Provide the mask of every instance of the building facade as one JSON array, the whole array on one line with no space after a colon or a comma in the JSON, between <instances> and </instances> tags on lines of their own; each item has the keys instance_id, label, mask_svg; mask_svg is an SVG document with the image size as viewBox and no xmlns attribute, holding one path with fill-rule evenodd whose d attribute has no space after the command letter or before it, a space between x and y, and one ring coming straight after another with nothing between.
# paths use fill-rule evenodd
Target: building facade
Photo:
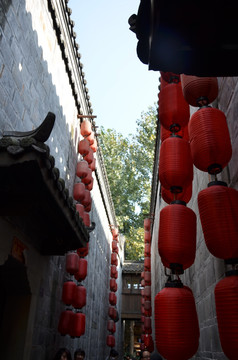
<instances>
[{"instance_id":1,"label":"building facade","mask_svg":"<svg viewBox=\"0 0 238 360\"><path fill-rule=\"evenodd\" d=\"M3 356L7 359L51 359L58 349L65 346L73 353L79 346L85 350L88 359L102 359L108 355L110 348L106 345L108 313L109 279L110 279L112 228L117 227L114 210L100 146L94 154L97 166L93 174L94 184L91 194L92 206L90 213L91 226L87 227L77 213L73 196L74 185L80 181L76 174L76 164L82 158L78 151L78 144L82 137L80 133L80 121L83 115L90 118L94 131L93 112L74 29L74 24L70 17L71 12L66 0L35 0L8 0L0 3L0 95L1 161L2 188L1 193L4 199L1 209L0 270L1 295L0 304L0 330ZM65 307L61 299L63 282L72 278L65 270L65 254L86 245L89 240L88 268L87 276L83 283L87 290L87 298L86 305L82 310L86 317L86 325L85 334L79 338L60 335L57 329L60 316ZM118 294L121 288L121 277L123 257L123 242L119 241ZM56 117L46 137L44 128L40 127L47 115ZM116 348L121 351L121 319L116 324ZM120 314L120 299L118 295L117 308Z\"/></svg>"}]
</instances>

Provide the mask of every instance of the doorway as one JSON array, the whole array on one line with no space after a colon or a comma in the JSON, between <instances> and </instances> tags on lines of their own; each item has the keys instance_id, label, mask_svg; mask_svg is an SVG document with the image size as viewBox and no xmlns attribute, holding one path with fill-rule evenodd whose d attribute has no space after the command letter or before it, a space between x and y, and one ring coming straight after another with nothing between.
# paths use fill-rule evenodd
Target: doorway
<instances>
[{"instance_id":1,"label":"doorway","mask_svg":"<svg viewBox=\"0 0 238 360\"><path fill-rule=\"evenodd\" d=\"M1 353L2 357L6 360L16 360L23 359L25 340L27 328L31 297L31 293L26 270L26 266L11 256L9 256L6 262L0 268L0 325Z\"/></svg>"}]
</instances>

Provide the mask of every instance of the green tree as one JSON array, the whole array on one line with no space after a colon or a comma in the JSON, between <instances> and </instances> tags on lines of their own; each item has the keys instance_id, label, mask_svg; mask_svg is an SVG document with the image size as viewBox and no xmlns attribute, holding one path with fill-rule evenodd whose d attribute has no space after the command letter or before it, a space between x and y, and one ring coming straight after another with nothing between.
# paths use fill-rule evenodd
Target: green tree
<instances>
[{"instance_id":1,"label":"green tree","mask_svg":"<svg viewBox=\"0 0 238 360\"><path fill-rule=\"evenodd\" d=\"M135 134L124 137L121 133L117 133L114 129L107 129L101 128L101 140L100 144L102 149L109 182L120 232L124 233L126 240L126 259L139 259L143 257L143 249L144 245L143 236L143 221L145 214L149 214L150 194L152 171L153 165L156 128L156 111L155 107L149 107L148 111L141 114L141 118L137 120L137 128Z\"/></svg>"}]
</instances>

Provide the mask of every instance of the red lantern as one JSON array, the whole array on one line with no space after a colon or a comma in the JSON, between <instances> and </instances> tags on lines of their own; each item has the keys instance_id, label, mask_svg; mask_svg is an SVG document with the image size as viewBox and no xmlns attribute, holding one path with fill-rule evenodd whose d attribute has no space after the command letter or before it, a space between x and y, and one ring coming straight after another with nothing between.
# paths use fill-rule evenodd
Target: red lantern
<instances>
[{"instance_id":1,"label":"red lantern","mask_svg":"<svg viewBox=\"0 0 238 360\"><path fill-rule=\"evenodd\" d=\"M149 317L145 317L144 325L145 329L147 329L151 328L151 318Z\"/></svg>"},{"instance_id":2,"label":"red lantern","mask_svg":"<svg viewBox=\"0 0 238 360\"><path fill-rule=\"evenodd\" d=\"M150 256L150 243L145 243L144 250L144 256L147 257L145 256Z\"/></svg>"},{"instance_id":3,"label":"red lantern","mask_svg":"<svg viewBox=\"0 0 238 360\"><path fill-rule=\"evenodd\" d=\"M111 319L115 320L117 316L117 312L115 308L113 306L109 306L108 315Z\"/></svg>"},{"instance_id":4,"label":"red lantern","mask_svg":"<svg viewBox=\"0 0 238 360\"><path fill-rule=\"evenodd\" d=\"M94 180L92 176L91 181L91 182L85 185L86 189L90 191L94 188L93 187Z\"/></svg>"},{"instance_id":5,"label":"red lantern","mask_svg":"<svg viewBox=\"0 0 238 360\"><path fill-rule=\"evenodd\" d=\"M88 166L87 174L88 175L80 180L86 185L90 184L91 183L93 178L92 175L92 171Z\"/></svg>"},{"instance_id":6,"label":"red lantern","mask_svg":"<svg viewBox=\"0 0 238 360\"><path fill-rule=\"evenodd\" d=\"M79 141L78 146L78 152L83 156L87 155L90 149L90 145L87 139L82 139L84 140Z\"/></svg>"},{"instance_id":7,"label":"red lantern","mask_svg":"<svg viewBox=\"0 0 238 360\"><path fill-rule=\"evenodd\" d=\"M200 109L192 115L188 126L190 140L191 152L194 165L200 170L214 174L221 172L223 168L227 165L231 158L232 154L232 150L229 132L225 116L223 112L215 108L205 107Z\"/></svg>"},{"instance_id":8,"label":"red lantern","mask_svg":"<svg viewBox=\"0 0 238 360\"><path fill-rule=\"evenodd\" d=\"M94 157L93 160L91 164L89 164L89 168L93 171L97 170L96 169L96 160Z\"/></svg>"},{"instance_id":9,"label":"red lantern","mask_svg":"<svg viewBox=\"0 0 238 360\"><path fill-rule=\"evenodd\" d=\"M88 266L87 260L83 258L79 258L79 265L78 270L76 274L74 274L74 276L77 281L81 281L85 279L87 275L87 264Z\"/></svg>"},{"instance_id":10,"label":"red lantern","mask_svg":"<svg viewBox=\"0 0 238 360\"><path fill-rule=\"evenodd\" d=\"M196 250L196 215L192 210L188 208L181 201L173 202L162 209L160 213L159 233L158 240L158 249L164 266L169 267L172 269L183 270L189 267L194 263Z\"/></svg>"},{"instance_id":11,"label":"red lantern","mask_svg":"<svg viewBox=\"0 0 238 360\"><path fill-rule=\"evenodd\" d=\"M194 298L191 290L182 286L182 283L178 282L173 282L171 283L166 283L166 287L157 294L155 298L155 329L156 345L160 354L168 360L172 360L176 359L180 360L189 359L196 353L199 343L199 327Z\"/></svg>"},{"instance_id":12,"label":"red lantern","mask_svg":"<svg viewBox=\"0 0 238 360\"><path fill-rule=\"evenodd\" d=\"M190 115L188 103L185 101L181 87L181 83L176 84L172 83L162 89L159 94L159 119L163 127L174 132L180 131L181 127L185 127L188 123Z\"/></svg>"},{"instance_id":13,"label":"red lantern","mask_svg":"<svg viewBox=\"0 0 238 360\"><path fill-rule=\"evenodd\" d=\"M144 228L146 231L150 231L150 225L151 223L150 218L145 218L144 221Z\"/></svg>"},{"instance_id":14,"label":"red lantern","mask_svg":"<svg viewBox=\"0 0 238 360\"><path fill-rule=\"evenodd\" d=\"M141 287L144 287L145 285L145 280L143 278L141 281Z\"/></svg>"},{"instance_id":15,"label":"red lantern","mask_svg":"<svg viewBox=\"0 0 238 360\"><path fill-rule=\"evenodd\" d=\"M160 153L159 172L159 178L162 186L172 192L181 192L185 188L191 184L193 179L193 166L191 154L190 147L189 143L185 140L177 136L172 136L163 141L161 145Z\"/></svg>"},{"instance_id":16,"label":"red lantern","mask_svg":"<svg viewBox=\"0 0 238 360\"><path fill-rule=\"evenodd\" d=\"M144 234L144 242L146 243L150 243L151 241L151 236L150 231L145 231Z\"/></svg>"},{"instance_id":17,"label":"red lantern","mask_svg":"<svg viewBox=\"0 0 238 360\"><path fill-rule=\"evenodd\" d=\"M93 162L94 157L92 149L90 147L90 149L87 155L84 156L84 161L85 159L87 163L90 164Z\"/></svg>"},{"instance_id":18,"label":"red lantern","mask_svg":"<svg viewBox=\"0 0 238 360\"><path fill-rule=\"evenodd\" d=\"M66 281L68 282L64 282L63 286L62 295L62 299L63 303L67 305L71 305L74 293L75 287L76 287L76 283L72 281Z\"/></svg>"},{"instance_id":19,"label":"red lantern","mask_svg":"<svg viewBox=\"0 0 238 360\"><path fill-rule=\"evenodd\" d=\"M141 321L143 324L145 320L145 316L141 316Z\"/></svg>"},{"instance_id":20,"label":"red lantern","mask_svg":"<svg viewBox=\"0 0 238 360\"><path fill-rule=\"evenodd\" d=\"M236 270L226 272L226 277L217 284L215 288L215 298L217 318L219 332L222 349L227 357L232 360L236 360L238 352L238 310L238 271Z\"/></svg>"},{"instance_id":21,"label":"red lantern","mask_svg":"<svg viewBox=\"0 0 238 360\"><path fill-rule=\"evenodd\" d=\"M115 265L111 265L111 267L110 274L111 278L117 279L118 277L118 271L116 266Z\"/></svg>"},{"instance_id":22,"label":"red lantern","mask_svg":"<svg viewBox=\"0 0 238 360\"><path fill-rule=\"evenodd\" d=\"M81 178L83 178L87 176L88 172L88 165L87 161L83 160L82 160L77 163L76 171L76 175Z\"/></svg>"},{"instance_id":23,"label":"red lantern","mask_svg":"<svg viewBox=\"0 0 238 360\"><path fill-rule=\"evenodd\" d=\"M144 316L147 317L151 317L152 315L152 309L151 308L148 310L145 309L144 312Z\"/></svg>"},{"instance_id":24,"label":"red lantern","mask_svg":"<svg viewBox=\"0 0 238 360\"><path fill-rule=\"evenodd\" d=\"M88 213L91 211L92 203L90 203L90 204L85 207L84 206L84 211Z\"/></svg>"},{"instance_id":25,"label":"red lantern","mask_svg":"<svg viewBox=\"0 0 238 360\"><path fill-rule=\"evenodd\" d=\"M90 227L90 222L91 224L90 219L90 214L86 212L84 212L83 219L84 224L86 227Z\"/></svg>"},{"instance_id":26,"label":"red lantern","mask_svg":"<svg viewBox=\"0 0 238 360\"><path fill-rule=\"evenodd\" d=\"M109 301L110 305L116 305L117 301L117 297L115 293L114 292L110 292L109 295Z\"/></svg>"},{"instance_id":27,"label":"red lantern","mask_svg":"<svg viewBox=\"0 0 238 360\"><path fill-rule=\"evenodd\" d=\"M111 253L111 265L113 265L118 266L118 262L117 253L113 253L115 252Z\"/></svg>"},{"instance_id":28,"label":"red lantern","mask_svg":"<svg viewBox=\"0 0 238 360\"><path fill-rule=\"evenodd\" d=\"M93 144L90 145L90 146L94 153L95 152L97 151L97 141L95 137Z\"/></svg>"},{"instance_id":29,"label":"red lantern","mask_svg":"<svg viewBox=\"0 0 238 360\"><path fill-rule=\"evenodd\" d=\"M58 325L58 330L61 335L71 334L70 333L71 329L72 319L74 315L73 311L67 309L61 313Z\"/></svg>"},{"instance_id":30,"label":"red lantern","mask_svg":"<svg viewBox=\"0 0 238 360\"><path fill-rule=\"evenodd\" d=\"M145 275L145 271L142 271L141 274L141 278L143 279Z\"/></svg>"},{"instance_id":31,"label":"red lantern","mask_svg":"<svg viewBox=\"0 0 238 360\"><path fill-rule=\"evenodd\" d=\"M201 191L198 195L198 204L200 217L205 240L208 250L216 257L223 259L228 263L233 263L232 259L238 259L238 223L237 219L238 209L238 191L232 188L227 187L225 182L215 182L215 181L208 184L208 188Z\"/></svg>"},{"instance_id":32,"label":"red lantern","mask_svg":"<svg viewBox=\"0 0 238 360\"><path fill-rule=\"evenodd\" d=\"M145 257L144 260L144 267L145 271L151 271L151 261L150 257Z\"/></svg>"},{"instance_id":33,"label":"red lantern","mask_svg":"<svg viewBox=\"0 0 238 360\"><path fill-rule=\"evenodd\" d=\"M115 347L115 337L112 335L107 335L107 342L106 340L107 346L112 348Z\"/></svg>"},{"instance_id":34,"label":"red lantern","mask_svg":"<svg viewBox=\"0 0 238 360\"><path fill-rule=\"evenodd\" d=\"M107 326L107 330L112 333L115 333L116 329L115 322L112 320L108 320Z\"/></svg>"},{"instance_id":35,"label":"red lantern","mask_svg":"<svg viewBox=\"0 0 238 360\"><path fill-rule=\"evenodd\" d=\"M147 300L151 299L151 286L145 286L144 291L144 295L146 299Z\"/></svg>"},{"instance_id":36,"label":"red lantern","mask_svg":"<svg viewBox=\"0 0 238 360\"><path fill-rule=\"evenodd\" d=\"M165 189L162 185L161 190L161 195L164 201L169 204L173 201L176 200L180 200L186 202L184 203L188 203L190 200L192 196L192 183L185 188L183 188L182 192L178 193L173 193L169 190Z\"/></svg>"},{"instance_id":37,"label":"red lantern","mask_svg":"<svg viewBox=\"0 0 238 360\"><path fill-rule=\"evenodd\" d=\"M90 145L92 145L94 142L95 136L94 138L94 134L92 131L91 133L88 137L87 135L87 140L88 140Z\"/></svg>"},{"instance_id":38,"label":"red lantern","mask_svg":"<svg viewBox=\"0 0 238 360\"><path fill-rule=\"evenodd\" d=\"M78 312L79 313L74 313L72 317L70 333L71 337L75 337L79 338L81 336L85 333L85 314Z\"/></svg>"},{"instance_id":39,"label":"red lantern","mask_svg":"<svg viewBox=\"0 0 238 360\"><path fill-rule=\"evenodd\" d=\"M117 290L117 286L116 279L112 278L110 280L110 291L116 292Z\"/></svg>"},{"instance_id":40,"label":"red lantern","mask_svg":"<svg viewBox=\"0 0 238 360\"><path fill-rule=\"evenodd\" d=\"M150 300L146 300L144 304L144 306L145 310L150 311L151 309L151 301Z\"/></svg>"},{"instance_id":41,"label":"red lantern","mask_svg":"<svg viewBox=\"0 0 238 360\"><path fill-rule=\"evenodd\" d=\"M116 240L113 240L112 243L112 251L117 253L118 255L118 244Z\"/></svg>"},{"instance_id":42,"label":"red lantern","mask_svg":"<svg viewBox=\"0 0 238 360\"><path fill-rule=\"evenodd\" d=\"M151 272L149 271L145 271L144 273L145 275L144 276L145 284L147 285L151 285Z\"/></svg>"},{"instance_id":43,"label":"red lantern","mask_svg":"<svg viewBox=\"0 0 238 360\"><path fill-rule=\"evenodd\" d=\"M145 334L144 339L145 348L147 349L151 352L153 341L152 336L148 334ZM150 350L149 349L150 347Z\"/></svg>"},{"instance_id":44,"label":"red lantern","mask_svg":"<svg viewBox=\"0 0 238 360\"><path fill-rule=\"evenodd\" d=\"M195 107L200 106L207 105L215 100L218 95L218 82L216 77L198 77L189 75L181 74L181 83L184 97L187 102L191 105Z\"/></svg>"},{"instance_id":45,"label":"red lantern","mask_svg":"<svg viewBox=\"0 0 238 360\"><path fill-rule=\"evenodd\" d=\"M75 309L80 309L86 305L86 288L84 286L80 285L75 287L73 298L72 305Z\"/></svg>"},{"instance_id":46,"label":"red lantern","mask_svg":"<svg viewBox=\"0 0 238 360\"><path fill-rule=\"evenodd\" d=\"M79 248L78 247L77 252L80 257L84 257L88 255L89 247L89 243L87 243L86 247Z\"/></svg>"},{"instance_id":47,"label":"red lantern","mask_svg":"<svg viewBox=\"0 0 238 360\"><path fill-rule=\"evenodd\" d=\"M74 187L73 196L75 200L80 202L84 200L85 196L85 185L82 183L78 183L74 184Z\"/></svg>"},{"instance_id":48,"label":"red lantern","mask_svg":"<svg viewBox=\"0 0 238 360\"><path fill-rule=\"evenodd\" d=\"M141 296L144 296L144 289L141 289Z\"/></svg>"},{"instance_id":49,"label":"red lantern","mask_svg":"<svg viewBox=\"0 0 238 360\"><path fill-rule=\"evenodd\" d=\"M91 204L92 199L91 198L91 194L89 190L85 189L84 192L84 197L81 201L81 204L85 207L86 207Z\"/></svg>"},{"instance_id":50,"label":"red lantern","mask_svg":"<svg viewBox=\"0 0 238 360\"><path fill-rule=\"evenodd\" d=\"M81 204L76 204L76 209L78 212L80 217L83 218L84 214L84 206Z\"/></svg>"},{"instance_id":51,"label":"red lantern","mask_svg":"<svg viewBox=\"0 0 238 360\"><path fill-rule=\"evenodd\" d=\"M74 275L78 270L79 258L77 253L71 252L66 255L66 271L72 275Z\"/></svg>"},{"instance_id":52,"label":"red lantern","mask_svg":"<svg viewBox=\"0 0 238 360\"><path fill-rule=\"evenodd\" d=\"M92 131L92 127L91 122L87 119L86 119L82 121L80 128L81 135L85 137L85 136L89 136L90 135Z\"/></svg>"}]
</instances>

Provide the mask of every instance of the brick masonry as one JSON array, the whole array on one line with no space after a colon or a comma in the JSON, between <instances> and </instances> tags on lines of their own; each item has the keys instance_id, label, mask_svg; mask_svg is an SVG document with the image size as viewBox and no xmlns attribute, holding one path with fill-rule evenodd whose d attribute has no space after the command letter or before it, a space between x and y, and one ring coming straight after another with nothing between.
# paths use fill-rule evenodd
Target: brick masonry
<instances>
[{"instance_id":1,"label":"brick masonry","mask_svg":"<svg viewBox=\"0 0 238 360\"><path fill-rule=\"evenodd\" d=\"M47 0L3 0L0 6L0 135L7 130L28 131L38 127L49 111L56 114L56 122L50 137L47 141L51 154L55 159L55 166L60 170L60 177L64 179L71 195L76 181L75 172L76 164L78 159L77 146L79 139L79 122L77 118L77 110L63 59L52 24L51 14L49 13ZM68 336L62 337L56 331L60 313L64 308L61 299L62 284L68 277L64 270L65 264L65 256L46 257L40 256L34 248L28 244L26 237L4 219L0 219L1 228L0 253L0 265L4 264L10 252L12 237L17 235L28 247L27 254L27 273L32 294L24 350L24 360L52 359L54 353L60 347L66 346L73 352L78 347L84 347L88 359L93 360L106 358L110 349L106 346L108 301L109 287L111 243L110 222L105 211L105 207L96 177L92 193L93 201L91 220L96 223L96 228L90 235L90 251L88 257L88 275L84 282L87 289L87 304L83 311L86 315L86 334L78 340L72 339ZM117 322L116 343L117 348L121 352L121 321ZM80 93L81 105L85 112L88 106L84 101L85 95ZM121 288L121 263L120 261L118 283L118 294ZM117 306L120 313L120 297L118 296ZM107 209L112 219L111 209ZM120 247L120 258L122 259L122 251ZM100 162L98 158L97 164L100 168Z\"/></svg>"}]
</instances>

